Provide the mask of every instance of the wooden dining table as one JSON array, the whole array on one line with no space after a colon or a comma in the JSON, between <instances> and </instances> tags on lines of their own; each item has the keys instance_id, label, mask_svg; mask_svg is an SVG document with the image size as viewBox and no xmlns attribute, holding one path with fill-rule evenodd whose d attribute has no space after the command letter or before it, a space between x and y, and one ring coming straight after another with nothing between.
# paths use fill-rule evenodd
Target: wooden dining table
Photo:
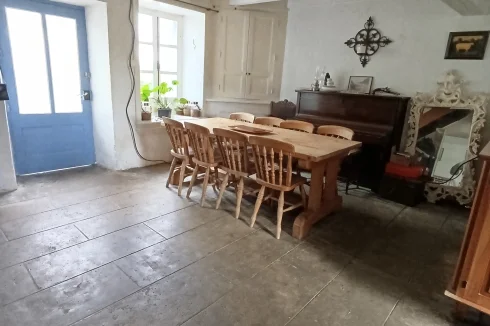
<instances>
[{"instance_id":1,"label":"wooden dining table","mask_svg":"<svg viewBox=\"0 0 490 326\"><path fill-rule=\"evenodd\" d=\"M304 238L309 232L314 224L342 207L342 199L337 192L337 178L342 160L353 150L362 147L360 142L338 139L315 134L311 134L297 131L254 124L232 120L224 118L207 118L194 120L191 122L206 127L212 134L214 128L232 129L233 126L244 125L272 131L270 134L260 136L291 143L295 146L295 152L293 156L298 159L309 161L311 165L311 178L308 204L306 208L296 217L293 228L293 237L300 239ZM249 136L252 134L245 134Z\"/></svg>"}]
</instances>

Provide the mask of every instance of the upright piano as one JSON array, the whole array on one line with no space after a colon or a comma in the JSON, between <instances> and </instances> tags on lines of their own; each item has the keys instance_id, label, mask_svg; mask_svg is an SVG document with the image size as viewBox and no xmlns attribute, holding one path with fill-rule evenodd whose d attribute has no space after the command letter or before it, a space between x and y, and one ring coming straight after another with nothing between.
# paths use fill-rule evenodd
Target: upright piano
<instances>
[{"instance_id":1,"label":"upright piano","mask_svg":"<svg viewBox=\"0 0 490 326\"><path fill-rule=\"evenodd\" d=\"M389 160L392 147L398 149L403 131L406 112L410 98L397 96L383 95L370 95L335 92L317 92L309 90L297 90L297 103L295 112L291 110L272 114L285 119L295 119L313 123L317 127L323 125L338 125L347 127L355 131L354 140L364 143L359 153L352 157L353 163L342 166L341 176L356 175L359 185L370 188L374 191L378 189L386 164Z\"/></svg>"}]
</instances>

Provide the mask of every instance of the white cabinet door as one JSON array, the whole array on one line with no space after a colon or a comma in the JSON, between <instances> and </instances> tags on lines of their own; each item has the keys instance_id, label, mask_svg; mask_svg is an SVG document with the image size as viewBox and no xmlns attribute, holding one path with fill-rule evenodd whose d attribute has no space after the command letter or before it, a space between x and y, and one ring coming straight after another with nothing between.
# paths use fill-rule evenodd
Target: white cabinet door
<instances>
[{"instance_id":1,"label":"white cabinet door","mask_svg":"<svg viewBox=\"0 0 490 326\"><path fill-rule=\"evenodd\" d=\"M249 16L248 12L236 10L227 12L221 17L222 31L222 40L220 53L222 65L221 81L219 86L222 96L242 98L245 96L246 77L247 60L246 62L248 40L249 36Z\"/></svg>"},{"instance_id":2,"label":"white cabinet door","mask_svg":"<svg viewBox=\"0 0 490 326\"><path fill-rule=\"evenodd\" d=\"M247 59L247 71L245 97L251 99L265 99L271 97L273 91L272 87L273 83L275 59L275 47L274 36L276 32L277 24L277 18L271 14L263 12L250 12L249 23L248 48Z\"/></svg>"}]
</instances>

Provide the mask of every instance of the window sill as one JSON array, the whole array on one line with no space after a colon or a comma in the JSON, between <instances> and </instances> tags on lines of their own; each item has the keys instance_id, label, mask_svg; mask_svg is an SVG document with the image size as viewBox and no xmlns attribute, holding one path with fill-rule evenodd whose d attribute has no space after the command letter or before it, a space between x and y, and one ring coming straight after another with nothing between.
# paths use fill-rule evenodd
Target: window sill
<instances>
[{"instance_id":1,"label":"window sill","mask_svg":"<svg viewBox=\"0 0 490 326\"><path fill-rule=\"evenodd\" d=\"M148 121L143 121L139 120L136 124L136 129L158 129L162 127L162 120L157 118L156 120ZM195 120L200 119L202 119L200 117L196 117L177 115L173 115L172 114L171 119L182 122Z\"/></svg>"},{"instance_id":2,"label":"window sill","mask_svg":"<svg viewBox=\"0 0 490 326\"><path fill-rule=\"evenodd\" d=\"M254 100L235 98L210 98L205 100L208 102L216 102L235 103L254 104L258 104L269 105L271 102L271 100Z\"/></svg>"}]
</instances>

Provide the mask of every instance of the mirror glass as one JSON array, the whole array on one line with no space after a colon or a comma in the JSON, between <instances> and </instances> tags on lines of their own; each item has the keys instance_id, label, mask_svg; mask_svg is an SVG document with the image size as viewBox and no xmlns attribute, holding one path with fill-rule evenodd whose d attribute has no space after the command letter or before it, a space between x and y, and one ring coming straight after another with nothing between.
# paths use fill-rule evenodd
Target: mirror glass
<instances>
[{"instance_id":1,"label":"mirror glass","mask_svg":"<svg viewBox=\"0 0 490 326\"><path fill-rule=\"evenodd\" d=\"M461 165L466 160L470 137L473 114L473 110L442 107L427 107L422 110L420 115L416 151L416 158L420 165L428 167L428 175L432 176L435 183L443 183L448 186L460 187L463 177L463 169Z\"/></svg>"}]
</instances>

